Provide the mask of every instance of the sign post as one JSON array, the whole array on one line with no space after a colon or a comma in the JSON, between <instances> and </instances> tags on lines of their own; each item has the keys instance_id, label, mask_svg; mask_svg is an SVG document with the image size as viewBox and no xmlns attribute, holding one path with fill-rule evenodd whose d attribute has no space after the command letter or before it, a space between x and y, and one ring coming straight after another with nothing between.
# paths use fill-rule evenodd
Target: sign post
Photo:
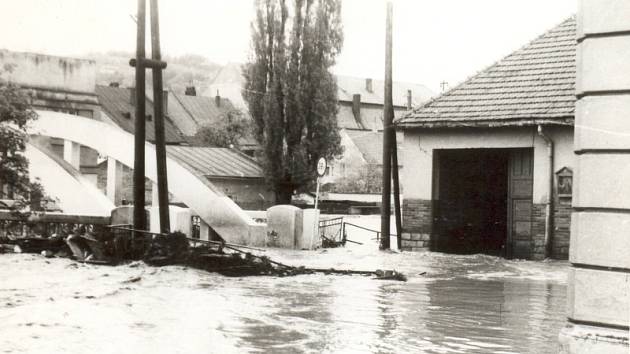
<instances>
[{"instance_id":1,"label":"sign post","mask_svg":"<svg viewBox=\"0 0 630 354\"><path fill-rule=\"evenodd\" d=\"M314 209L315 215L314 219L313 232L311 236L310 249L314 248L313 247L313 241L316 233L318 233L319 216L318 211L318 204L320 185L320 178L324 176L327 168L327 163L326 158L322 157L318 160L317 167L317 180L316 193L314 205Z\"/></svg>"}]
</instances>

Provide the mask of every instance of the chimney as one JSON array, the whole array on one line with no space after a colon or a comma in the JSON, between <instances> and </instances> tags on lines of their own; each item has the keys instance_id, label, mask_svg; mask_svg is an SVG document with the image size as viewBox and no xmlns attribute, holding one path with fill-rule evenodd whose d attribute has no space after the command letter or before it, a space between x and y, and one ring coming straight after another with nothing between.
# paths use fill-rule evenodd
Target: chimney
<instances>
[{"instance_id":1,"label":"chimney","mask_svg":"<svg viewBox=\"0 0 630 354\"><path fill-rule=\"evenodd\" d=\"M134 87L129 87L130 95L130 102L132 106L135 106L136 104L136 88Z\"/></svg>"},{"instance_id":2,"label":"chimney","mask_svg":"<svg viewBox=\"0 0 630 354\"><path fill-rule=\"evenodd\" d=\"M367 78L365 81L365 90L370 93L373 93L373 83L371 78Z\"/></svg>"},{"instance_id":3,"label":"chimney","mask_svg":"<svg viewBox=\"0 0 630 354\"><path fill-rule=\"evenodd\" d=\"M412 90L408 89L410 90L407 90L407 109L410 110L412 109Z\"/></svg>"},{"instance_id":4,"label":"chimney","mask_svg":"<svg viewBox=\"0 0 630 354\"><path fill-rule=\"evenodd\" d=\"M169 91L167 90L163 90L163 98L162 96L163 104L163 115L166 116L168 115L168 101Z\"/></svg>"},{"instance_id":5,"label":"chimney","mask_svg":"<svg viewBox=\"0 0 630 354\"><path fill-rule=\"evenodd\" d=\"M221 105L221 98L219 94L219 93L218 89L215 97L215 103L217 107L220 107Z\"/></svg>"},{"instance_id":6,"label":"chimney","mask_svg":"<svg viewBox=\"0 0 630 354\"><path fill-rule=\"evenodd\" d=\"M196 96L196 90L195 86L187 86L185 89L185 95L190 96Z\"/></svg>"},{"instance_id":7,"label":"chimney","mask_svg":"<svg viewBox=\"0 0 630 354\"><path fill-rule=\"evenodd\" d=\"M361 125L361 95L359 94L353 94L352 109L353 115L354 117L356 122L360 125Z\"/></svg>"}]
</instances>

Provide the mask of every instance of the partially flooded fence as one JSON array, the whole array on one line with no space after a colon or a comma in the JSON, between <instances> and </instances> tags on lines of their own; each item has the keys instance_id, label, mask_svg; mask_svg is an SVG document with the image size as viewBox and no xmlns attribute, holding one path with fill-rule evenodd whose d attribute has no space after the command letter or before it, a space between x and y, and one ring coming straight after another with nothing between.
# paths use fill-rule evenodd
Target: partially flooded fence
<instances>
[{"instance_id":1,"label":"partially flooded fence","mask_svg":"<svg viewBox=\"0 0 630 354\"><path fill-rule=\"evenodd\" d=\"M49 237L53 235L64 236L71 234L76 230L81 230L82 232L95 233L104 229L104 227L110 224L110 217L61 214L45 213L32 213L28 215L23 215L9 211L0 211L0 238L15 237Z\"/></svg>"},{"instance_id":2,"label":"partially flooded fence","mask_svg":"<svg viewBox=\"0 0 630 354\"><path fill-rule=\"evenodd\" d=\"M338 247L346 244L346 237L344 224L343 217L335 217L337 218L323 219L319 221L318 234L322 241L322 247L327 248L334 247Z\"/></svg>"}]
</instances>

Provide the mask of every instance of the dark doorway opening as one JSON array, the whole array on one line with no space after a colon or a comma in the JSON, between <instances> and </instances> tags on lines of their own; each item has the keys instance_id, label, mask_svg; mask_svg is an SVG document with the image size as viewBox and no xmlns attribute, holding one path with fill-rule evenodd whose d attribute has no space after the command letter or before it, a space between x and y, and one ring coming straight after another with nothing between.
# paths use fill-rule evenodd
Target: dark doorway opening
<instances>
[{"instance_id":1,"label":"dark doorway opening","mask_svg":"<svg viewBox=\"0 0 630 354\"><path fill-rule=\"evenodd\" d=\"M436 202L433 249L442 252L465 254L482 253L501 256L505 256L508 242L508 187L511 149L458 149L456 150L438 150L436 183Z\"/></svg>"}]
</instances>

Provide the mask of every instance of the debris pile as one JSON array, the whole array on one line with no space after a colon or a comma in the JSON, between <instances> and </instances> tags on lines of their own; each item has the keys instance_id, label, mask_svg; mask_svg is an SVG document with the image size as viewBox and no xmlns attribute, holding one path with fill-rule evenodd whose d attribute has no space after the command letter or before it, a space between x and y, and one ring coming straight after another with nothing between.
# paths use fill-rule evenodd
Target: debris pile
<instances>
[{"instance_id":1,"label":"debris pile","mask_svg":"<svg viewBox=\"0 0 630 354\"><path fill-rule=\"evenodd\" d=\"M32 237L0 240L0 250L20 252L31 253L40 253L47 257L69 257L79 262L108 265L115 265L127 261L139 259L152 266L181 265L218 273L227 276L257 276L264 275L280 277L319 273L328 274L374 276L372 279L406 281L406 277L401 273L391 270L362 271L289 266L272 260L268 257L256 255L246 250L265 251L259 249L217 241L211 241L187 238L185 234L178 232L164 234L133 230L125 227L114 226L109 228L109 232L91 233L83 229L77 230L66 238L58 237L42 238ZM136 239L131 236L131 231L135 233Z\"/></svg>"}]
</instances>

